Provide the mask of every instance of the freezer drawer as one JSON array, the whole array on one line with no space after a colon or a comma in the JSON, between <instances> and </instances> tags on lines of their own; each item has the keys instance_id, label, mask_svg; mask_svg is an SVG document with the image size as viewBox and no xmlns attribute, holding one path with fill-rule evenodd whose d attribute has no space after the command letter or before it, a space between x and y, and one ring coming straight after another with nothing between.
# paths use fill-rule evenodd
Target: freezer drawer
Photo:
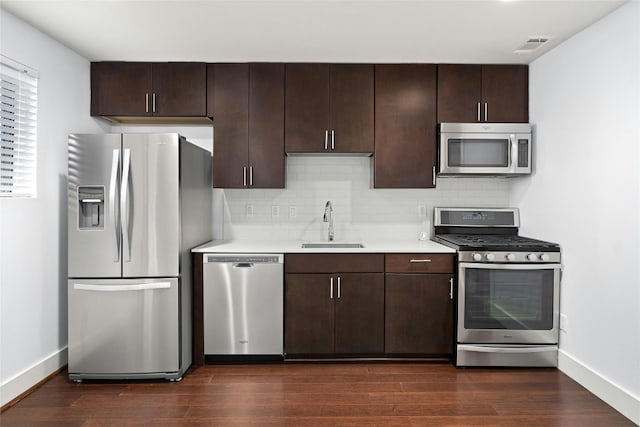
<instances>
[{"instance_id":1,"label":"freezer drawer","mask_svg":"<svg viewBox=\"0 0 640 427\"><path fill-rule=\"evenodd\" d=\"M204 349L206 355L283 355L283 255L263 254L223 255L206 254L204 258L203 272L204 332Z\"/></svg>"},{"instance_id":2,"label":"freezer drawer","mask_svg":"<svg viewBox=\"0 0 640 427\"><path fill-rule=\"evenodd\" d=\"M179 282L177 278L159 278L155 279L79 280L68 280L69 330L68 369L70 378L76 380L87 378L157 378L176 379L180 377L179 292Z\"/></svg>"}]
</instances>

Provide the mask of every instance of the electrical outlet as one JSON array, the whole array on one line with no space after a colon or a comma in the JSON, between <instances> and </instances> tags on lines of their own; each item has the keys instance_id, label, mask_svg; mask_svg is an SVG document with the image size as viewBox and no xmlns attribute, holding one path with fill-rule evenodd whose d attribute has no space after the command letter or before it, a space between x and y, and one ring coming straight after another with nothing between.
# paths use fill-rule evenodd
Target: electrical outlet
<instances>
[{"instance_id":1,"label":"electrical outlet","mask_svg":"<svg viewBox=\"0 0 640 427\"><path fill-rule=\"evenodd\" d=\"M254 205L248 204L246 206L246 216L249 217L253 217L254 215Z\"/></svg>"},{"instance_id":2,"label":"electrical outlet","mask_svg":"<svg viewBox=\"0 0 640 427\"><path fill-rule=\"evenodd\" d=\"M568 323L569 325L568 316L565 314L560 314L560 330L566 333L568 332Z\"/></svg>"},{"instance_id":3,"label":"electrical outlet","mask_svg":"<svg viewBox=\"0 0 640 427\"><path fill-rule=\"evenodd\" d=\"M421 218L426 217L426 207L424 204L420 204L419 206L418 204L418 216Z\"/></svg>"},{"instance_id":4,"label":"electrical outlet","mask_svg":"<svg viewBox=\"0 0 640 427\"><path fill-rule=\"evenodd\" d=\"M296 218L297 214L297 209L295 205L290 205L289 208L289 218Z\"/></svg>"},{"instance_id":5,"label":"electrical outlet","mask_svg":"<svg viewBox=\"0 0 640 427\"><path fill-rule=\"evenodd\" d=\"M271 208L271 215L274 219L275 218L280 216L280 206L278 205L272 205Z\"/></svg>"}]
</instances>

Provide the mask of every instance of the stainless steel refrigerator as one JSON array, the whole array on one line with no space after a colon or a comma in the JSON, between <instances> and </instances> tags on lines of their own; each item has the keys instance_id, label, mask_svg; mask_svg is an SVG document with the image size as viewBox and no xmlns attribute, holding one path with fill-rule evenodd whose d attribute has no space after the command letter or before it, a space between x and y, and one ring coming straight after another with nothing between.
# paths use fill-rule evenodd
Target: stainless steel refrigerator
<instances>
[{"instance_id":1,"label":"stainless steel refrigerator","mask_svg":"<svg viewBox=\"0 0 640 427\"><path fill-rule=\"evenodd\" d=\"M190 248L212 239L211 153L190 143L178 134L75 134L69 136L68 157L68 370L71 380L97 379L161 378L178 381L192 362L192 278Z\"/></svg>"}]
</instances>

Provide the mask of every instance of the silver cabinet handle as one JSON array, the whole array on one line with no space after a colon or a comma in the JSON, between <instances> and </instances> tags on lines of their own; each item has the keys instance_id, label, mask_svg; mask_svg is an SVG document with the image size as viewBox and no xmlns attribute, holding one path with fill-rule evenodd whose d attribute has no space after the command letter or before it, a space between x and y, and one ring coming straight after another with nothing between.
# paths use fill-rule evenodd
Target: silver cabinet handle
<instances>
[{"instance_id":1,"label":"silver cabinet handle","mask_svg":"<svg viewBox=\"0 0 640 427\"><path fill-rule=\"evenodd\" d=\"M452 276L449 280L450 286L449 296L452 301L453 299L453 278Z\"/></svg>"},{"instance_id":2,"label":"silver cabinet handle","mask_svg":"<svg viewBox=\"0 0 640 427\"><path fill-rule=\"evenodd\" d=\"M335 150L335 132L332 128L331 133L331 150Z\"/></svg>"},{"instance_id":3,"label":"silver cabinet handle","mask_svg":"<svg viewBox=\"0 0 640 427\"><path fill-rule=\"evenodd\" d=\"M128 200L130 165L130 149L124 149L123 167L120 197L120 211L123 245L123 261L130 262L131 257L130 254L129 227L129 212L127 200Z\"/></svg>"},{"instance_id":4,"label":"silver cabinet handle","mask_svg":"<svg viewBox=\"0 0 640 427\"><path fill-rule=\"evenodd\" d=\"M112 162L109 191L109 213L111 225L114 234L113 245L113 262L120 262L119 235L117 227L116 208L116 190L118 171L120 159L120 149L114 149L113 152Z\"/></svg>"},{"instance_id":5,"label":"silver cabinet handle","mask_svg":"<svg viewBox=\"0 0 640 427\"><path fill-rule=\"evenodd\" d=\"M333 288L334 280L332 276L330 279L330 299L333 299Z\"/></svg>"},{"instance_id":6,"label":"silver cabinet handle","mask_svg":"<svg viewBox=\"0 0 640 427\"><path fill-rule=\"evenodd\" d=\"M253 187L253 168L251 165L249 168L249 186Z\"/></svg>"},{"instance_id":7,"label":"silver cabinet handle","mask_svg":"<svg viewBox=\"0 0 640 427\"><path fill-rule=\"evenodd\" d=\"M152 112L155 113L156 111L156 95L154 92L152 95Z\"/></svg>"},{"instance_id":8,"label":"silver cabinet handle","mask_svg":"<svg viewBox=\"0 0 640 427\"><path fill-rule=\"evenodd\" d=\"M480 122L481 120L481 104L479 101L477 104L477 121Z\"/></svg>"},{"instance_id":9,"label":"silver cabinet handle","mask_svg":"<svg viewBox=\"0 0 640 427\"><path fill-rule=\"evenodd\" d=\"M246 187L247 187L247 167L243 167L243 186Z\"/></svg>"},{"instance_id":10,"label":"silver cabinet handle","mask_svg":"<svg viewBox=\"0 0 640 427\"><path fill-rule=\"evenodd\" d=\"M436 168L435 164L432 168L432 184L435 188L436 184Z\"/></svg>"},{"instance_id":11,"label":"silver cabinet handle","mask_svg":"<svg viewBox=\"0 0 640 427\"><path fill-rule=\"evenodd\" d=\"M149 94L147 93L145 93L145 112L148 113L149 111Z\"/></svg>"},{"instance_id":12,"label":"silver cabinet handle","mask_svg":"<svg viewBox=\"0 0 640 427\"><path fill-rule=\"evenodd\" d=\"M325 130L325 134L324 147L325 150L328 150L329 135L329 131L327 130Z\"/></svg>"},{"instance_id":13,"label":"silver cabinet handle","mask_svg":"<svg viewBox=\"0 0 640 427\"><path fill-rule=\"evenodd\" d=\"M337 298L340 299L341 297L341 278L339 275L337 278Z\"/></svg>"},{"instance_id":14,"label":"silver cabinet handle","mask_svg":"<svg viewBox=\"0 0 640 427\"><path fill-rule=\"evenodd\" d=\"M484 121L488 121L488 104L486 101L484 104Z\"/></svg>"},{"instance_id":15,"label":"silver cabinet handle","mask_svg":"<svg viewBox=\"0 0 640 427\"><path fill-rule=\"evenodd\" d=\"M410 263L429 263L433 261L430 259L410 259Z\"/></svg>"},{"instance_id":16,"label":"silver cabinet handle","mask_svg":"<svg viewBox=\"0 0 640 427\"><path fill-rule=\"evenodd\" d=\"M106 285L86 284L78 283L74 284L74 289L77 290L96 291L101 292L128 291L148 290L161 289L167 289L171 287L171 282L154 282L150 283L137 284L115 285L110 286Z\"/></svg>"}]
</instances>

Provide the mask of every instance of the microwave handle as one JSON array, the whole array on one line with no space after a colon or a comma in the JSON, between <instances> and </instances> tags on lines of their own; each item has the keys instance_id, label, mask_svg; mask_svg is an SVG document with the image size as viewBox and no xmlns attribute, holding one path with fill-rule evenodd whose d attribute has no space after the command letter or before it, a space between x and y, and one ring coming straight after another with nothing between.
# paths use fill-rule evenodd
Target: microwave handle
<instances>
[{"instance_id":1,"label":"microwave handle","mask_svg":"<svg viewBox=\"0 0 640 427\"><path fill-rule=\"evenodd\" d=\"M508 160L508 164L510 168L515 169L515 162L514 164L513 154L515 150L515 146L517 139L515 135L510 133L509 138L509 147Z\"/></svg>"}]
</instances>

